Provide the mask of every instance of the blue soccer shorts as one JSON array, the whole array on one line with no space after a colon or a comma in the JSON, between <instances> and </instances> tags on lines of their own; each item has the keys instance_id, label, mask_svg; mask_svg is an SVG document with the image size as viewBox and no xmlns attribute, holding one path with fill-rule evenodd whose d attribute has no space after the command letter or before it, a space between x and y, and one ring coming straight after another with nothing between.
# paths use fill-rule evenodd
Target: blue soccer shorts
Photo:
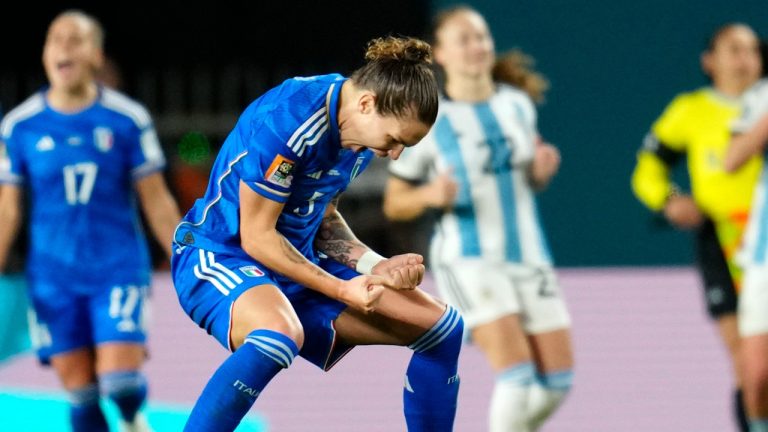
<instances>
[{"instance_id":1,"label":"blue soccer shorts","mask_svg":"<svg viewBox=\"0 0 768 432\"><path fill-rule=\"evenodd\" d=\"M337 341L334 321L347 306L340 302L298 284L271 271L262 264L241 254L234 255L215 253L190 246L174 246L174 255L171 262L172 276L181 306L191 319L219 341L223 346L232 351L231 337L232 309L236 298L251 288L265 284L275 286L285 294L293 307L303 327L305 336L300 355L323 370L328 370L353 347ZM335 261L326 259L319 261L318 265L331 274L345 280L358 276L357 272Z\"/></svg>"},{"instance_id":2,"label":"blue soccer shorts","mask_svg":"<svg viewBox=\"0 0 768 432\"><path fill-rule=\"evenodd\" d=\"M30 327L30 337L41 363L48 365L51 357L81 348L97 346L104 343L133 343L144 344L146 340L146 325L148 309L148 278L134 283L101 283L97 285L82 286L73 281L56 281L31 277L29 281L31 306L29 315Z\"/></svg>"}]
</instances>

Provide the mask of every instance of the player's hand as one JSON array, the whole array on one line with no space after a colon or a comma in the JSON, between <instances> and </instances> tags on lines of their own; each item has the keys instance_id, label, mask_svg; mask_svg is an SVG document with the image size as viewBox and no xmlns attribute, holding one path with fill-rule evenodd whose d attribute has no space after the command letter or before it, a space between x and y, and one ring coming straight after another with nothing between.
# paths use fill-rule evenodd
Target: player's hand
<instances>
[{"instance_id":1,"label":"player's hand","mask_svg":"<svg viewBox=\"0 0 768 432\"><path fill-rule=\"evenodd\" d=\"M425 271L424 260L421 255L413 253L408 253L394 256L380 262L372 268L372 274L384 277L384 285L388 288L398 290L413 290L422 282Z\"/></svg>"},{"instance_id":2,"label":"player's hand","mask_svg":"<svg viewBox=\"0 0 768 432\"><path fill-rule=\"evenodd\" d=\"M354 309L366 313L374 312L377 304L385 289L383 278L376 276L363 275L342 282L339 288L337 299Z\"/></svg>"},{"instance_id":3,"label":"player's hand","mask_svg":"<svg viewBox=\"0 0 768 432\"><path fill-rule=\"evenodd\" d=\"M427 206L438 209L448 209L453 207L458 191L458 185L453 178L452 173L449 171L440 174L425 186L425 194Z\"/></svg>"},{"instance_id":4,"label":"player's hand","mask_svg":"<svg viewBox=\"0 0 768 432\"><path fill-rule=\"evenodd\" d=\"M534 151L534 156L531 167L531 176L536 184L546 185L558 171L561 163L561 158L559 150L551 144L543 142L539 138Z\"/></svg>"},{"instance_id":5,"label":"player's hand","mask_svg":"<svg viewBox=\"0 0 768 432\"><path fill-rule=\"evenodd\" d=\"M664 215L669 222L676 227L682 229L689 229L697 227L703 223L704 218L701 212L692 197L688 195L674 195L669 198L663 210Z\"/></svg>"}]
</instances>

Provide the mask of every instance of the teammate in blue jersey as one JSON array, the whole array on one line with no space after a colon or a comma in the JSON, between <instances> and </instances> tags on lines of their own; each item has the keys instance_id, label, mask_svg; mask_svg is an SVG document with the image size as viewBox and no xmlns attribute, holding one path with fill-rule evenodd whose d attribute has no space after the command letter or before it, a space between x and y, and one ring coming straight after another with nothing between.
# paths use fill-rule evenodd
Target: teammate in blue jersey
<instances>
[{"instance_id":1,"label":"teammate in blue jersey","mask_svg":"<svg viewBox=\"0 0 768 432\"><path fill-rule=\"evenodd\" d=\"M445 93L435 125L423 141L389 164L390 175L384 195L384 213L393 220L410 220L432 208L442 212L431 242L430 257L431 269L442 297L461 312L475 344L487 358L497 376L490 403L489 428L491 432L528 432L537 430L560 404L570 389L572 377L572 358L570 342L570 318L558 284L537 210L535 191L546 186L559 168L559 153L554 147L541 141L536 124L536 111L530 97L540 96L545 81L526 67L526 59L518 53L495 60L493 40L483 17L471 8L460 6L442 12L435 19L435 58L446 74Z\"/></svg>"},{"instance_id":2,"label":"teammate in blue jersey","mask_svg":"<svg viewBox=\"0 0 768 432\"><path fill-rule=\"evenodd\" d=\"M408 345L414 352L405 377L404 401L405 420L410 431L451 431L459 386L457 368L463 326L460 314L416 288L424 273L421 255L407 254L384 259L355 238L337 209L339 196L374 156L396 159L405 147L416 144L428 131L437 114L437 85L429 66L431 47L418 39L387 38L370 42L366 55L367 63L348 78L332 75L290 79L263 95L246 109L218 154L204 198L199 199L176 230L172 274L182 307L193 320L233 353L211 377L188 419L186 431L233 431L270 380L299 355L326 371L355 345L380 344Z\"/></svg>"},{"instance_id":3,"label":"teammate in blue jersey","mask_svg":"<svg viewBox=\"0 0 768 432\"><path fill-rule=\"evenodd\" d=\"M51 86L26 100L4 118L0 127L3 143L0 161L0 269L4 268L9 246L18 229L22 193L29 193L30 248L26 271L36 323L33 335L41 362L52 365L69 395L71 426L76 431L107 431L107 424L98 402L102 394L117 403L127 430L147 430L146 420L137 412L147 396L147 383L140 370L145 358L143 311L150 279L150 259L136 206L137 197L157 238L167 246L180 217L160 171L165 162L147 110L121 94L99 86L93 77L102 60L103 30L95 19L81 11L68 11L57 16L49 27L43 51L43 64Z\"/></svg>"}]
</instances>

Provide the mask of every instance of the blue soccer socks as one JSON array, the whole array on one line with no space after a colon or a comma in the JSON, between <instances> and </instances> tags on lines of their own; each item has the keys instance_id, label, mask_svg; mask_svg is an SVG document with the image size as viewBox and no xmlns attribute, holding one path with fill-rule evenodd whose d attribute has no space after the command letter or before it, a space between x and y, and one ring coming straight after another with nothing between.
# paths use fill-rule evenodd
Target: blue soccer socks
<instances>
[{"instance_id":1,"label":"blue soccer socks","mask_svg":"<svg viewBox=\"0 0 768 432\"><path fill-rule=\"evenodd\" d=\"M102 394L108 397L117 405L122 417L126 422L132 423L137 413L147 398L147 383L145 377L138 371L133 371L120 371L107 373L99 376L99 384Z\"/></svg>"},{"instance_id":2,"label":"blue soccer socks","mask_svg":"<svg viewBox=\"0 0 768 432\"><path fill-rule=\"evenodd\" d=\"M99 403L99 389L97 383L93 383L69 392L70 408L70 420L73 432L108 432L109 430L105 417Z\"/></svg>"},{"instance_id":3,"label":"blue soccer socks","mask_svg":"<svg viewBox=\"0 0 768 432\"><path fill-rule=\"evenodd\" d=\"M261 392L272 378L284 368L289 367L299 350L294 341L283 334L269 330L262 329L251 332L246 338L244 344L231 355L218 369L211 378L194 406L184 430L188 432L218 432L233 431L247 413Z\"/></svg>"},{"instance_id":4,"label":"blue soccer socks","mask_svg":"<svg viewBox=\"0 0 768 432\"><path fill-rule=\"evenodd\" d=\"M409 346L414 352L406 373L404 393L404 411L409 432L418 432L427 431L436 432L453 430L459 385L458 368L458 360L463 338L463 321L459 313L452 306L447 306L446 311L433 327Z\"/></svg>"}]
</instances>

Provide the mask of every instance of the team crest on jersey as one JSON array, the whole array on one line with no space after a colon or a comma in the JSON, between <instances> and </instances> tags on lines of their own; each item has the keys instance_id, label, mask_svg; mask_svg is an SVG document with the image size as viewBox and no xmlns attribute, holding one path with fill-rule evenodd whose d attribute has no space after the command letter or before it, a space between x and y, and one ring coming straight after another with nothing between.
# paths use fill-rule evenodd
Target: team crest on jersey
<instances>
[{"instance_id":1,"label":"team crest on jersey","mask_svg":"<svg viewBox=\"0 0 768 432\"><path fill-rule=\"evenodd\" d=\"M102 127L98 127L93 130L94 136L94 142L97 149L105 153L111 150L114 144L114 138L112 130L110 128Z\"/></svg>"},{"instance_id":2,"label":"team crest on jersey","mask_svg":"<svg viewBox=\"0 0 768 432\"><path fill-rule=\"evenodd\" d=\"M245 275L249 277L260 277L265 275L265 274L262 270L255 266L243 266L245 267L240 267L239 270Z\"/></svg>"},{"instance_id":3,"label":"team crest on jersey","mask_svg":"<svg viewBox=\"0 0 768 432\"><path fill-rule=\"evenodd\" d=\"M44 136L36 143L36 147L37 151L42 152L50 151L54 149L55 145L55 143L53 139L49 136Z\"/></svg>"},{"instance_id":4,"label":"team crest on jersey","mask_svg":"<svg viewBox=\"0 0 768 432\"><path fill-rule=\"evenodd\" d=\"M354 179L359 175L360 169L365 159L364 157L358 157L352 169L350 176L350 180Z\"/></svg>"},{"instance_id":5,"label":"team crest on jersey","mask_svg":"<svg viewBox=\"0 0 768 432\"><path fill-rule=\"evenodd\" d=\"M265 176L265 180L276 185L284 187L290 187L293 177L292 172L296 163L286 158L281 155L277 155L269 167Z\"/></svg>"},{"instance_id":6,"label":"team crest on jersey","mask_svg":"<svg viewBox=\"0 0 768 432\"><path fill-rule=\"evenodd\" d=\"M6 146L4 142L0 140L0 173L10 171L10 160L7 154Z\"/></svg>"}]
</instances>

